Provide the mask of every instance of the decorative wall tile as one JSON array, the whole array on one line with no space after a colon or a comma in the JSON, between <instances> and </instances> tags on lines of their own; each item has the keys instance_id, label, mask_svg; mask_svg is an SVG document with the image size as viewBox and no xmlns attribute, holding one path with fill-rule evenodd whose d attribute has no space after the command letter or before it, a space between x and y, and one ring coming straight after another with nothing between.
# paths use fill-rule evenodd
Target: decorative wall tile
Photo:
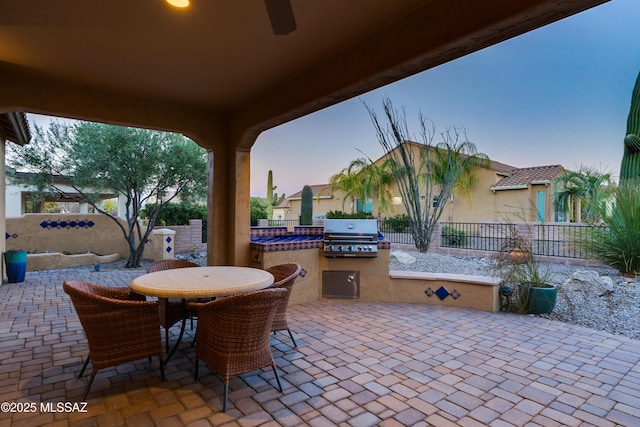
<instances>
[{"instance_id":1,"label":"decorative wall tile","mask_svg":"<svg viewBox=\"0 0 640 427\"><path fill-rule=\"evenodd\" d=\"M443 286L442 286L436 290L434 290L430 287L425 290L425 294L429 297L435 295L441 300L443 300L450 296L455 300L461 297L461 293L455 289L450 292Z\"/></svg>"},{"instance_id":2,"label":"decorative wall tile","mask_svg":"<svg viewBox=\"0 0 640 427\"><path fill-rule=\"evenodd\" d=\"M96 224L90 220L72 220L68 221L64 220L58 221L50 221L44 221L40 223L40 226L45 229L60 229L83 228L91 228Z\"/></svg>"},{"instance_id":3,"label":"decorative wall tile","mask_svg":"<svg viewBox=\"0 0 640 427\"><path fill-rule=\"evenodd\" d=\"M442 286L435 291L436 297L437 295L439 299L442 300L446 299L450 294L448 290Z\"/></svg>"}]
</instances>

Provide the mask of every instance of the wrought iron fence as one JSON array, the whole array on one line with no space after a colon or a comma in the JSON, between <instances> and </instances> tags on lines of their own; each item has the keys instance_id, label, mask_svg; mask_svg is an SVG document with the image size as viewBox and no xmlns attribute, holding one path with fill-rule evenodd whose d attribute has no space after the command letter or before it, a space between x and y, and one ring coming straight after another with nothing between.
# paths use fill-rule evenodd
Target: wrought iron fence
<instances>
[{"instance_id":1,"label":"wrought iron fence","mask_svg":"<svg viewBox=\"0 0 640 427\"><path fill-rule=\"evenodd\" d=\"M471 223L448 222L440 224L440 246L483 251L491 251L495 252L507 250L512 244L513 237L515 232L513 224L505 223Z\"/></svg>"},{"instance_id":2,"label":"wrought iron fence","mask_svg":"<svg viewBox=\"0 0 640 427\"><path fill-rule=\"evenodd\" d=\"M579 224L564 225L560 224L534 224L535 233L534 246L534 254L541 255L574 258L587 258L588 253L584 244L594 232L600 232L608 230L606 226L591 226Z\"/></svg>"},{"instance_id":3,"label":"wrought iron fence","mask_svg":"<svg viewBox=\"0 0 640 427\"><path fill-rule=\"evenodd\" d=\"M529 240L535 255L571 258L588 258L584 242L594 230L606 230L606 227L594 226L589 226L581 224L507 223L492 222L480 223L442 222L434 234L434 244L438 244L442 248L453 248L492 252L506 251L514 247L514 236L518 235L522 238ZM414 241L408 220L398 219L378 220L378 228L386 240L393 243L413 245ZM299 220L269 220L268 226L294 226L299 225Z\"/></svg>"},{"instance_id":4,"label":"wrought iron fence","mask_svg":"<svg viewBox=\"0 0 640 427\"><path fill-rule=\"evenodd\" d=\"M409 221L400 219L389 219L385 220L378 220L378 229L383 235L385 239L393 243L406 244L414 244L414 240L409 227Z\"/></svg>"},{"instance_id":5,"label":"wrought iron fence","mask_svg":"<svg viewBox=\"0 0 640 427\"><path fill-rule=\"evenodd\" d=\"M530 240L532 251L536 255L572 258L587 258L587 252L584 243L595 230L606 230L606 227L577 224L511 223L476 223L444 222L439 224L440 232L434 232L434 244L438 244L442 248L453 248L494 252L506 251L516 246L515 239L516 234L521 238ZM409 230L409 223L401 224L397 221L390 221L379 221L379 228L387 240L395 243L414 244L413 238Z\"/></svg>"}]
</instances>

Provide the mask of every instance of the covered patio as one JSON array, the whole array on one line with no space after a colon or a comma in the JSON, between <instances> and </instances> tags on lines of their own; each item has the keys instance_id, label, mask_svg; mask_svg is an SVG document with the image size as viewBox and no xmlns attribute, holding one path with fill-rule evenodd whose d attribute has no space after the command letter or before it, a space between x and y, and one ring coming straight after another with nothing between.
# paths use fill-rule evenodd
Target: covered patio
<instances>
[{"instance_id":1,"label":"covered patio","mask_svg":"<svg viewBox=\"0 0 640 427\"><path fill-rule=\"evenodd\" d=\"M88 379L76 378L88 349L82 330L69 299L60 286L63 280L75 279L116 286L126 285L145 270L94 272L78 269L54 273L27 273L26 283L0 285L0 401L36 404L36 412L0 412L0 426L72 425L81 426L156 425L160 426L253 425L292 426L297 425L390 426L411 425L520 426L525 425L636 426L640 424L640 341L530 316L411 304L340 302L321 302L290 306L290 323L299 345L292 349L287 333L277 333L271 342L284 387L284 394L273 387L274 377L270 369L249 373L231 380L230 405L227 414L221 412L222 382L208 368L201 368L200 381L193 381L193 350L187 338L166 368L167 382L161 382L157 361L143 360L100 371L93 385L84 412L42 412L41 405L81 401Z\"/></svg>"},{"instance_id":2,"label":"covered patio","mask_svg":"<svg viewBox=\"0 0 640 427\"><path fill-rule=\"evenodd\" d=\"M187 341L165 368L168 381L161 382L157 363L142 361L99 372L83 412L53 412L55 402L79 402L87 380L75 378L88 351L81 326L61 283L70 278L108 285L126 285L143 270L100 272L74 270L58 273L28 273L26 283L0 285L0 402L34 403L35 411L10 412L17 406L2 406L0 427L47 425L109 426L126 425L313 425L371 426L376 425L561 425L640 425L640 343L620 336L531 317L422 305L378 303L313 302L290 307L290 322L300 346L292 348L286 333L271 339L284 384L284 394L272 388L273 374L265 370L231 380L230 411L221 413L222 382L205 368L196 383L193 379L193 350ZM251 148L262 131L582 11L607 0L461 0L437 0L292 2L298 29L285 36L273 35L264 2L193 1L192 11L173 11L160 0L95 2L69 0L62 9L54 2L3 2L0 26L0 113L28 112L184 133L209 151L208 265L249 265L249 181ZM4 196L0 202L0 231L5 230Z\"/></svg>"}]
</instances>

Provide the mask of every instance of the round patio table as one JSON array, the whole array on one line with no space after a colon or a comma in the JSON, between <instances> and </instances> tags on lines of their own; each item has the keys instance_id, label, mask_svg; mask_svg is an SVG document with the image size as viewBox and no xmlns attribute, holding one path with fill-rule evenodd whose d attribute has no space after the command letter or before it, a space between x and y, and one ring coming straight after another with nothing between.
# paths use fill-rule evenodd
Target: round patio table
<instances>
[{"instance_id":1,"label":"round patio table","mask_svg":"<svg viewBox=\"0 0 640 427\"><path fill-rule=\"evenodd\" d=\"M246 267L226 266L208 266L206 267L194 267L173 269L154 272L143 275L133 279L130 285L132 290L143 295L161 298L177 298L182 299L185 310L185 315L182 320L181 329L177 342L167 357L166 362L170 359L181 342L184 332L187 314L186 305L186 299L199 298L214 298L249 292L266 288L274 282L273 274L260 269Z\"/></svg>"}]
</instances>

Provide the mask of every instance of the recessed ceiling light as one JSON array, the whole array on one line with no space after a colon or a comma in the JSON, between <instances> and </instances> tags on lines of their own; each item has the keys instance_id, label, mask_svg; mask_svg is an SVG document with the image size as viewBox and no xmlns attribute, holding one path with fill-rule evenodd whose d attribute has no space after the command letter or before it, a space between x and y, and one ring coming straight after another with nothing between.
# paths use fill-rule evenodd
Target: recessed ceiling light
<instances>
[{"instance_id":1,"label":"recessed ceiling light","mask_svg":"<svg viewBox=\"0 0 640 427\"><path fill-rule=\"evenodd\" d=\"M185 8L189 6L190 4L190 0L166 0L167 3L175 7L181 8Z\"/></svg>"}]
</instances>

